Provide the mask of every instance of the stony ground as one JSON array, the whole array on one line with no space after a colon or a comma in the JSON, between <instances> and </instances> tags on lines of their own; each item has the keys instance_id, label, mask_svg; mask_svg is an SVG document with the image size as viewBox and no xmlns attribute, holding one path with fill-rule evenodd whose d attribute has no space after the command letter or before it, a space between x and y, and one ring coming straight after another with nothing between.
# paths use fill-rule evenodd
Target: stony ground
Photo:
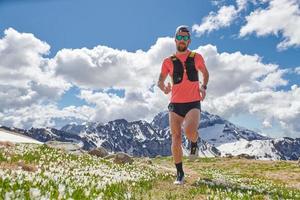
<instances>
[{"instance_id":1,"label":"stony ground","mask_svg":"<svg viewBox=\"0 0 300 200\"><path fill-rule=\"evenodd\" d=\"M112 160L101 158L87 154L75 155L59 149L50 148L45 145L29 144L5 145L0 143L0 199L126 199L177 199L181 200L200 199L300 199L300 168L296 162L290 161L263 161L233 158L199 158L194 162L189 162L184 157L184 168L187 176L185 185L180 186L173 185L175 170L171 157L160 157L152 159L140 158L134 158L133 164L115 164Z\"/></svg>"}]
</instances>

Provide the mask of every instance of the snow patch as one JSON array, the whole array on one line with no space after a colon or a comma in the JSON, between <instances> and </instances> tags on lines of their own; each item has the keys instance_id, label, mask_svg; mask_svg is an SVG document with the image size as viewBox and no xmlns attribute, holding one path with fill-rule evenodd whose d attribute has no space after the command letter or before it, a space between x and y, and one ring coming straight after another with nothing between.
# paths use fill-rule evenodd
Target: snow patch
<instances>
[{"instance_id":1,"label":"snow patch","mask_svg":"<svg viewBox=\"0 0 300 200\"><path fill-rule=\"evenodd\" d=\"M221 152L221 156L225 156L225 154L231 154L235 156L239 155L240 154L247 154L251 156L255 156L257 159L264 160L280 160L280 158L279 154L270 140L258 140L248 141L244 139L242 139L236 142L228 143L220 145L218 148Z\"/></svg>"},{"instance_id":2,"label":"snow patch","mask_svg":"<svg viewBox=\"0 0 300 200\"><path fill-rule=\"evenodd\" d=\"M17 133L1 130L0 131L0 141L7 141L15 143L30 143L43 144L43 143L39 141L32 138L20 135Z\"/></svg>"}]
</instances>

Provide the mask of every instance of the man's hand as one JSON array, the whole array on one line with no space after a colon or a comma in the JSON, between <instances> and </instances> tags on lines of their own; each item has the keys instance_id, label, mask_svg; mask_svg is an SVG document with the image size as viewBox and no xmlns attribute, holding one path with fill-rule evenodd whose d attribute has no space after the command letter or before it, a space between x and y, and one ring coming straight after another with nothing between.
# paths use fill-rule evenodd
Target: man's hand
<instances>
[{"instance_id":1,"label":"man's hand","mask_svg":"<svg viewBox=\"0 0 300 200\"><path fill-rule=\"evenodd\" d=\"M160 83L162 84L158 84L158 87L166 94L170 93L171 91L171 85L169 82L167 87L166 85L165 87L164 83Z\"/></svg>"},{"instance_id":2,"label":"man's hand","mask_svg":"<svg viewBox=\"0 0 300 200\"><path fill-rule=\"evenodd\" d=\"M170 82L169 82L167 87L164 87L164 93L167 94L171 92L171 86Z\"/></svg>"},{"instance_id":3,"label":"man's hand","mask_svg":"<svg viewBox=\"0 0 300 200\"><path fill-rule=\"evenodd\" d=\"M202 98L202 102L205 98L206 94L206 89L204 89L201 85L200 90L200 94Z\"/></svg>"}]
</instances>

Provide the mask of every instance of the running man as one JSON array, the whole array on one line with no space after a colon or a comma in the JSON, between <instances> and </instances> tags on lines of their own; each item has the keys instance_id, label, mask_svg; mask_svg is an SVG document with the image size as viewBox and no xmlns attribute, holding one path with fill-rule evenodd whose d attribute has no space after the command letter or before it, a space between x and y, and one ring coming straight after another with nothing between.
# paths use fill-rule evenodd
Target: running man
<instances>
[{"instance_id":1,"label":"running man","mask_svg":"<svg viewBox=\"0 0 300 200\"><path fill-rule=\"evenodd\" d=\"M209 77L209 74L206 68L204 60L200 54L191 51L187 48L191 42L189 27L187 26L180 26L176 29L175 36L175 40L177 51L174 55L164 59L161 70L158 82L158 87L166 94L171 93L171 99L168 106L169 114L169 121L172 138L172 145L171 147L173 159L177 170L177 176L174 184L184 184L184 173L182 163L182 141L181 128L184 121L184 131L188 139L191 143L191 148L189 158L193 161L198 155L199 148L197 144L198 138L198 129L200 118L201 105L199 101L203 101L206 95L206 90ZM199 84L198 71L202 72L203 78L203 82L200 88ZM164 83L168 74L172 79L172 87L170 83L166 86Z\"/></svg>"}]
</instances>

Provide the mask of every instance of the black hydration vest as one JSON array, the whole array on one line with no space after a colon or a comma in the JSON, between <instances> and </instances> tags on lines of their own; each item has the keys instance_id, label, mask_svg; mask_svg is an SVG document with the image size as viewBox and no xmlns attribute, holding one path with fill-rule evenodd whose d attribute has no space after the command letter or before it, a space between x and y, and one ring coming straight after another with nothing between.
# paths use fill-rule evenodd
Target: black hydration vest
<instances>
[{"instance_id":1,"label":"black hydration vest","mask_svg":"<svg viewBox=\"0 0 300 200\"><path fill-rule=\"evenodd\" d=\"M198 81L198 72L195 67L195 63L194 59L195 55L195 52L191 52L188 56L184 64L185 66L185 67L183 66L181 61L174 55L171 56L171 59L173 63L173 84L177 84L181 83L183 78L184 72L186 72L189 80L192 81Z\"/></svg>"}]
</instances>

